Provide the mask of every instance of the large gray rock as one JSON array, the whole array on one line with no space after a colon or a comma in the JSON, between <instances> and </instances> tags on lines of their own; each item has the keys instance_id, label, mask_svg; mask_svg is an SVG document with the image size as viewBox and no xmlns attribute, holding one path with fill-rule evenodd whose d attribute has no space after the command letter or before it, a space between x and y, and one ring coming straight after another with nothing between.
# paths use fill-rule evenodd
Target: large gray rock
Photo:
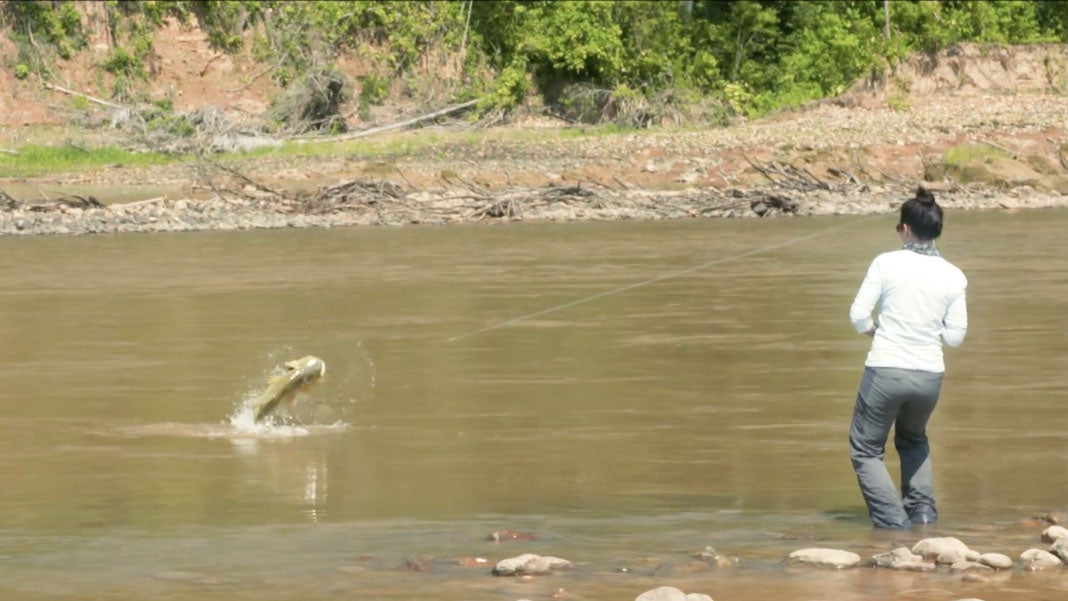
<instances>
[{"instance_id":1,"label":"large gray rock","mask_svg":"<svg viewBox=\"0 0 1068 601\"><path fill-rule=\"evenodd\" d=\"M966 559L970 550L965 543L956 538L950 537L925 538L912 547L912 553L922 556L925 560L934 560L940 563L949 564Z\"/></svg>"},{"instance_id":2,"label":"large gray rock","mask_svg":"<svg viewBox=\"0 0 1068 601\"><path fill-rule=\"evenodd\" d=\"M854 567L861 562L861 557L854 553L841 550L822 548L809 548L792 552L787 558L788 562L823 567L831 567L837 569Z\"/></svg>"},{"instance_id":3,"label":"large gray rock","mask_svg":"<svg viewBox=\"0 0 1068 601\"><path fill-rule=\"evenodd\" d=\"M524 554L519 556L502 560L496 564L492 574L499 576L528 575L543 575L559 570L567 569L572 566L571 562L561 558L531 554Z\"/></svg>"},{"instance_id":4,"label":"large gray rock","mask_svg":"<svg viewBox=\"0 0 1068 601\"><path fill-rule=\"evenodd\" d=\"M1035 571L1056 567L1063 565L1062 560L1049 552L1039 549L1032 548L1025 551L1019 556L1024 570Z\"/></svg>"}]
</instances>

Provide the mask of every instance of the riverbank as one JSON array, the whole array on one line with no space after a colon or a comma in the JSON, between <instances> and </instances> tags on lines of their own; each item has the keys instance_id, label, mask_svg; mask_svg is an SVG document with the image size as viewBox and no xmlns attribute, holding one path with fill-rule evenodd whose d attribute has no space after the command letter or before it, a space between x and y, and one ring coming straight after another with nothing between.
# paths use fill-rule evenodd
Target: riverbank
<instances>
[{"instance_id":1,"label":"riverbank","mask_svg":"<svg viewBox=\"0 0 1068 601\"><path fill-rule=\"evenodd\" d=\"M115 233L295 227L329 227L524 221L631 220L867 214L890 212L919 185L931 187L946 208L966 210L1068 207L1068 142L1064 127L1068 113L1066 98L1058 93L977 93L922 95L894 108L853 95L753 122L697 131L648 130L617 132L570 127L544 120L484 131L439 126L394 134L382 140L382 152L366 153L343 145L313 144L305 151L133 167L114 166L98 171L0 180L0 192L15 187L48 193L0 196L0 235ZM147 186L163 193L129 202L112 201L128 188Z\"/></svg>"},{"instance_id":2,"label":"riverbank","mask_svg":"<svg viewBox=\"0 0 1068 601\"><path fill-rule=\"evenodd\" d=\"M510 191L484 197L420 192L399 199L371 193L354 201L342 200L325 209L312 202L286 202L220 197L207 200L164 199L105 206L53 203L55 208L40 208L44 205L0 211L0 235L71 235L101 233L164 232L274 228L429 225L529 221L579 221L640 220L831 215L860 215L892 212L910 192L902 187L884 188L858 185L849 190L814 191L791 193L775 188L721 191L695 190L676 192L651 190L615 191L567 186L549 186L534 190ZM946 209L970 210L1068 207L1068 197L1038 194L1006 194L992 189L960 191L938 197Z\"/></svg>"}]
</instances>

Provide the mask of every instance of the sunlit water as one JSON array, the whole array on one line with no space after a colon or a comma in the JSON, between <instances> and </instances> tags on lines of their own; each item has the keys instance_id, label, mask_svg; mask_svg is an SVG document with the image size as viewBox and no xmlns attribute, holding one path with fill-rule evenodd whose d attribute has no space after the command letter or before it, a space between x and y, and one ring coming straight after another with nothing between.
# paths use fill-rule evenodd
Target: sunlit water
<instances>
[{"instance_id":1,"label":"sunlit water","mask_svg":"<svg viewBox=\"0 0 1068 601\"><path fill-rule=\"evenodd\" d=\"M987 583L967 583L959 573L914 574L865 569L836 572L788 567L780 562L792 550L820 545L870 555L929 536L957 536L976 549L1011 555L1042 545L1030 516L1068 509L1068 414L1065 410L1068 276L1064 256L1068 211L950 213L941 251L968 274L971 328L963 348L949 350L943 398L930 426L941 523L922 532L887 534L870 529L847 457L845 435L868 339L852 334L847 309L870 259L897 242L893 217L232 232L0 240L0 599L548 599L631 599L647 589L667 584L722 599L1068 599L1068 571L1004 574ZM252 424L246 406L277 364L310 353L325 359L329 374L275 425ZM529 580L490 576L495 561L529 552L569 559L575 570ZM738 560L737 567L712 569L692 557L707 546ZM533 539L491 543L485 537L500 528L532 533Z\"/></svg>"}]
</instances>

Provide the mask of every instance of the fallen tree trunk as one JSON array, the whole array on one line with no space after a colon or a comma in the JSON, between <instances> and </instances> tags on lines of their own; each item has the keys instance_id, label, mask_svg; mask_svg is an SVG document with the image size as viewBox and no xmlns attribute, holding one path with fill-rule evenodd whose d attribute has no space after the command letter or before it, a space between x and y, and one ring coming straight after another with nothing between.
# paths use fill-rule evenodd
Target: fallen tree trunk
<instances>
[{"instance_id":1,"label":"fallen tree trunk","mask_svg":"<svg viewBox=\"0 0 1068 601\"><path fill-rule=\"evenodd\" d=\"M361 131L326 137L307 137L293 138L297 141L337 142L355 139L410 126L418 123L465 110L477 104L478 100L473 100L454 105L414 118Z\"/></svg>"},{"instance_id":2,"label":"fallen tree trunk","mask_svg":"<svg viewBox=\"0 0 1068 601\"><path fill-rule=\"evenodd\" d=\"M119 105L85 94L51 83L45 82L43 85L46 89L53 90L70 95L81 97L91 102L112 108L118 109L123 107Z\"/></svg>"}]
</instances>

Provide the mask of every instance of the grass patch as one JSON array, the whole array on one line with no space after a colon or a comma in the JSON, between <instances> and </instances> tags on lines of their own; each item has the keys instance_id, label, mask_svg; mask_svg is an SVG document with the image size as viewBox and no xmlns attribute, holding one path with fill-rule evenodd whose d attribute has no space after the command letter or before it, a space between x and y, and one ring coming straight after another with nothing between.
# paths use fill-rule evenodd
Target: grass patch
<instances>
[{"instance_id":1,"label":"grass patch","mask_svg":"<svg viewBox=\"0 0 1068 601\"><path fill-rule=\"evenodd\" d=\"M471 153L486 147L516 149L585 138L651 134L658 130L633 130L610 125L559 128L509 128L482 130L451 130L419 129L402 131L337 142L309 140L304 142L288 141L277 147L264 147L238 153L209 155L211 159L226 163L241 163L247 160L276 158L313 159L320 157L345 157L371 161L401 157L470 158ZM190 161L191 157L125 150L113 145L115 140L104 137L80 141L75 137L61 146L32 142L15 149L18 154L0 153L0 178L29 178L60 174L86 172L112 167L136 168L157 165L173 165ZM36 137L40 139L56 138L58 132L43 129ZM59 135L66 137L72 132L66 131Z\"/></svg>"},{"instance_id":2,"label":"grass patch","mask_svg":"<svg viewBox=\"0 0 1068 601\"><path fill-rule=\"evenodd\" d=\"M176 159L153 153L138 153L109 146L94 148L83 148L72 145L55 146L27 145L18 149L16 154L0 154L0 177L32 177L50 174L93 170L111 166L139 167L172 162Z\"/></svg>"},{"instance_id":3,"label":"grass patch","mask_svg":"<svg viewBox=\"0 0 1068 601\"><path fill-rule=\"evenodd\" d=\"M945 151L943 159L945 166L958 167L977 160L983 160L1001 158L1011 158L1011 155L1000 149L984 144L963 144L949 148Z\"/></svg>"},{"instance_id":4,"label":"grass patch","mask_svg":"<svg viewBox=\"0 0 1068 601\"><path fill-rule=\"evenodd\" d=\"M601 135L611 136L621 132L610 126L594 128L561 128L454 131L411 130L371 137L335 142L309 140L305 141L286 141L279 147L264 147L237 154L231 155L234 159L284 157L347 156L370 160L407 155L417 156L478 146L485 143L520 144L556 141Z\"/></svg>"}]
</instances>

